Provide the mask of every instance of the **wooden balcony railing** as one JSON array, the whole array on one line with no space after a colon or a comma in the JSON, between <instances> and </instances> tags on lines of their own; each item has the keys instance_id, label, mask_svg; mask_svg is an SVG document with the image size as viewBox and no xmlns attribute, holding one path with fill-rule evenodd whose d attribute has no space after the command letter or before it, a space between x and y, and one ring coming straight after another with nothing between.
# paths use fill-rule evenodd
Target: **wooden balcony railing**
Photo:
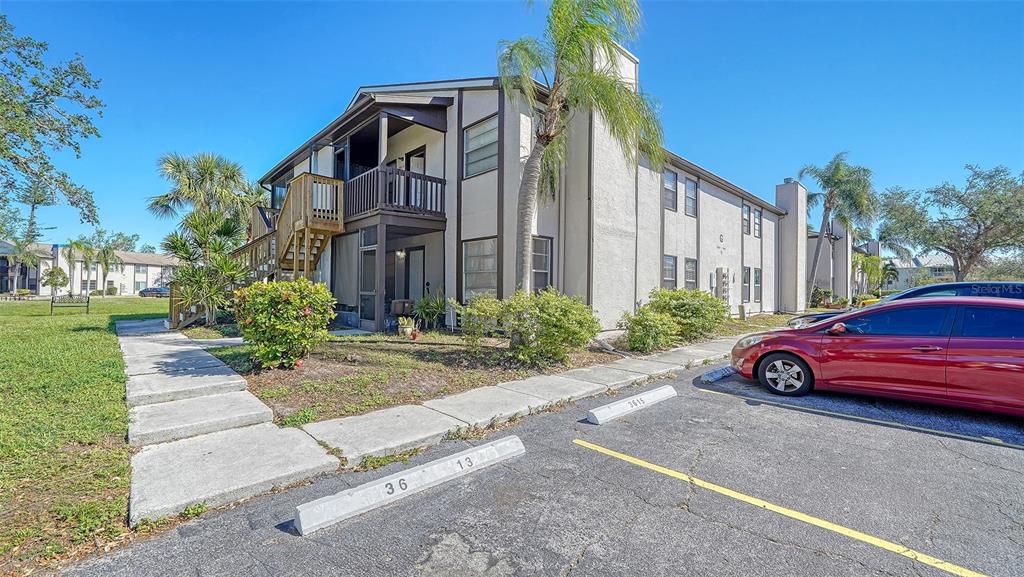
<instances>
[{"instance_id":1,"label":"wooden balcony railing","mask_svg":"<svg viewBox=\"0 0 1024 577\"><path fill-rule=\"evenodd\" d=\"M377 167L354 177L345 183L345 218L349 218L375 210L387 209L434 215L444 215L445 201L444 195L445 181L441 178L390 167Z\"/></svg>"},{"instance_id":2,"label":"wooden balcony railing","mask_svg":"<svg viewBox=\"0 0 1024 577\"><path fill-rule=\"evenodd\" d=\"M256 239L276 229L279 210L261 206L253 206L250 220L251 224L250 231L250 239Z\"/></svg>"},{"instance_id":3,"label":"wooden balcony railing","mask_svg":"<svg viewBox=\"0 0 1024 577\"><path fill-rule=\"evenodd\" d=\"M276 246L275 231L270 231L252 240L236 250L233 254L235 258L240 258L249 271L251 280L262 280L271 274L276 268Z\"/></svg>"},{"instance_id":4,"label":"wooden balcony railing","mask_svg":"<svg viewBox=\"0 0 1024 577\"><path fill-rule=\"evenodd\" d=\"M338 232L343 232L343 181L336 179L304 172L290 181L285 199L279 213L277 227L281 229L290 228L289 233L296 229L305 227Z\"/></svg>"}]
</instances>

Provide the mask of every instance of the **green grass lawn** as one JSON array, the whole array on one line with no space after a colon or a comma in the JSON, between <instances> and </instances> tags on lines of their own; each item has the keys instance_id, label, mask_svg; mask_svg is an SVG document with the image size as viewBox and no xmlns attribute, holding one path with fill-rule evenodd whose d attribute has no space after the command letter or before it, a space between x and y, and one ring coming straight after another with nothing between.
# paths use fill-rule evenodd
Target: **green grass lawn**
<instances>
[{"instance_id":1,"label":"green grass lawn","mask_svg":"<svg viewBox=\"0 0 1024 577\"><path fill-rule=\"evenodd\" d=\"M167 300L131 298L94 298L88 316L83 309L58 309L54 317L49 316L49 301L0 302L0 575L31 571L36 564L98 548L127 532L126 521L129 481L129 450L125 440L127 425L124 367L114 330L114 320L166 316Z\"/></svg>"}]
</instances>

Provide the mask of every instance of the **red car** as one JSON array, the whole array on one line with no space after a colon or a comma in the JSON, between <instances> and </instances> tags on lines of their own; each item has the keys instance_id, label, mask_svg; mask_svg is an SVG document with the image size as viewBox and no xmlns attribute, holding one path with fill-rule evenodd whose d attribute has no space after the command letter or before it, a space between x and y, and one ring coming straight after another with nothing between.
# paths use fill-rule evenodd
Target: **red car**
<instances>
[{"instance_id":1,"label":"red car","mask_svg":"<svg viewBox=\"0 0 1024 577\"><path fill-rule=\"evenodd\" d=\"M760 333L744 337L732 348L732 366L745 378L756 378L773 393L790 396L803 395L814 389L867 394L1024 416L1024 301L989 297L933 297L895 301L840 315L802 328Z\"/></svg>"}]
</instances>

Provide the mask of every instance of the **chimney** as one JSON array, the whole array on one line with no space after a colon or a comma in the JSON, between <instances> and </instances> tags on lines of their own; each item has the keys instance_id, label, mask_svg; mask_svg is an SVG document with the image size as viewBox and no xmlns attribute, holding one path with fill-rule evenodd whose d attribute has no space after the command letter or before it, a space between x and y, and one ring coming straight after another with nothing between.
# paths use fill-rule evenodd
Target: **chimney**
<instances>
[{"instance_id":1,"label":"chimney","mask_svg":"<svg viewBox=\"0 0 1024 577\"><path fill-rule=\"evenodd\" d=\"M785 177L787 178L784 178L784 184L790 184L793 182L793 178L789 177Z\"/></svg>"}]
</instances>

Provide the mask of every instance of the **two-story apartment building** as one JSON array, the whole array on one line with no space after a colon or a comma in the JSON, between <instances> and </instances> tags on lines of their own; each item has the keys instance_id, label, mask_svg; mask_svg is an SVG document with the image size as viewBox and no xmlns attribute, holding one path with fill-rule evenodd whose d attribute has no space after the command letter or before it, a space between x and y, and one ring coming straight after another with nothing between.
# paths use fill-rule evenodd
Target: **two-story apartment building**
<instances>
[{"instance_id":1,"label":"two-story apartment building","mask_svg":"<svg viewBox=\"0 0 1024 577\"><path fill-rule=\"evenodd\" d=\"M111 268L107 275L105 288L114 287L119 295L133 295L146 288L161 286L166 286L171 280L175 267L179 265L178 260L171 256L152 253L144 253L125 251L115 251L124 265ZM52 257L58 266L69 272L69 286L61 291L82 294L101 289L103 282L103 271L102 266L94 262L87 268L80 255L70 268L63 251L63 247L55 246Z\"/></svg>"},{"instance_id":2,"label":"two-story apartment building","mask_svg":"<svg viewBox=\"0 0 1024 577\"><path fill-rule=\"evenodd\" d=\"M256 278L305 276L328 285L344 310L364 327L379 330L388 325L392 300L412 300L441 291L464 302L476 295L510 296L515 291L514 260L518 192L522 167L532 145L534 114L518 94L506 94L496 77L361 87L341 114L268 171L259 182L273 192L271 206L254 210L250 242L238 252L247 258ZM644 160L629 162L597 114L581 113L573 116L568 137L568 154L558 193L553 199L542 200L532 229L535 236L532 278L534 288L548 286L584 299L594 308L605 328L612 328L657 286L696 288L713 292L727 301L733 313L802 309L805 294L806 190L791 179L777 187L775 204L670 151L665 166L650 166ZM624 50L618 69L635 80L639 62Z\"/></svg>"}]
</instances>

